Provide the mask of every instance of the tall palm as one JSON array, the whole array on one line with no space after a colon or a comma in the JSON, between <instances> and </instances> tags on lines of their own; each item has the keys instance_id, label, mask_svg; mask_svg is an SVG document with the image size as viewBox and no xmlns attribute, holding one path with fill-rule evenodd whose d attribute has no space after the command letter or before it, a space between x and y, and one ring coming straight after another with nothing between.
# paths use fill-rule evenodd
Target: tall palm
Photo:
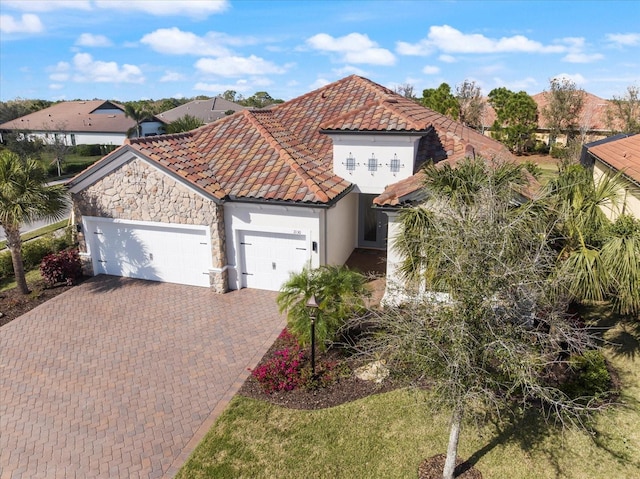
<instances>
[{"instance_id":1,"label":"tall palm","mask_svg":"<svg viewBox=\"0 0 640 479\"><path fill-rule=\"evenodd\" d=\"M135 132L137 138L141 137L141 126L142 122L146 120L152 116L152 114L142 106L137 106L133 104L126 104L125 107L125 116L134 120L136 124L134 128L130 129L128 133L129 135L134 132Z\"/></svg>"},{"instance_id":2,"label":"tall palm","mask_svg":"<svg viewBox=\"0 0 640 479\"><path fill-rule=\"evenodd\" d=\"M15 277L18 287L23 294L28 294L29 290L26 282L22 256L22 243L20 235L20 228L23 223L44 219L61 219L66 211L67 203L66 188L62 185L46 185L46 173L43 166L35 160L31 159L21 160L17 154L4 149L0 154L0 223L4 230L7 240L7 247L11 253Z\"/></svg>"}]
</instances>

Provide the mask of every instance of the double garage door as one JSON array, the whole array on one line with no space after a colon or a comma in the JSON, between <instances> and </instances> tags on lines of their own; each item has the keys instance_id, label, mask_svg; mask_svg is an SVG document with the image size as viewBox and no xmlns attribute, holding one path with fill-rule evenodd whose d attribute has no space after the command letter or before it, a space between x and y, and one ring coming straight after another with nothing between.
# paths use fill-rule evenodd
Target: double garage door
<instances>
[{"instance_id":1,"label":"double garage door","mask_svg":"<svg viewBox=\"0 0 640 479\"><path fill-rule=\"evenodd\" d=\"M157 281L209 287L209 270L213 267L209 233L206 226L181 225L150 222L133 222L91 217L84 217L85 234L92 260L94 273L136 278ZM240 287L278 291L292 271L299 272L308 264L310 253L306 235L250 231L240 231L239 236L240 263L237 270L240 277Z\"/></svg>"},{"instance_id":2,"label":"double garage door","mask_svg":"<svg viewBox=\"0 0 640 479\"><path fill-rule=\"evenodd\" d=\"M157 281L209 287L209 270L212 266L212 255L207 226L180 225L149 222L130 222L96 218L85 218L85 236L89 246L95 275L105 274Z\"/></svg>"}]
</instances>

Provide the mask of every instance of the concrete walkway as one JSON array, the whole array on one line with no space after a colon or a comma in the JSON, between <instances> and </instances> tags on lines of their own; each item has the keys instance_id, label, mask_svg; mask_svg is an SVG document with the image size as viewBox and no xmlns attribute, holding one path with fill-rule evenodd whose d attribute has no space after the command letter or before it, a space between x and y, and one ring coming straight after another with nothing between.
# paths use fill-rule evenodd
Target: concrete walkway
<instances>
[{"instance_id":1,"label":"concrete walkway","mask_svg":"<svg viewBox=\"0 0 640 479\"><path fill-rule=\"evenodd\" d=\"M245 289L220 296L204 288L99 276L49 301L0 329L0 478L66 478L169 478L174 476L221 412L285 325L284 318L278 314L274 292Z\"/></svg>"}]
</instances>

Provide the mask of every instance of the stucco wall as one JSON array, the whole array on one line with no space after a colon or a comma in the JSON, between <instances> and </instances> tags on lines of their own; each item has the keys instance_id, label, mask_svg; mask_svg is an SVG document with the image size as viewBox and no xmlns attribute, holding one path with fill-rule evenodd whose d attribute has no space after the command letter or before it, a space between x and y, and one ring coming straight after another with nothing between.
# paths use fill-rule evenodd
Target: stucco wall
<instances>
[{"instance_id":1,"label":"stucco wall","mask_svg":"<svg viewBox=\"0 0 640 479\"><path fill-rule=\"evenodd\" d=\"M224 218L223 207L189 189L142 159L133 158L80 192L72 194L74 219L76 224L80 224L83 215L130 220L210 226L212 263L214 269L210 275L211 287L217 292L226 292L228 288L227 272L223 271L226 264ZM88 252L84 236L82 232L77 234L81 252Z\"/></svg>"},{"instance_id":2,"label":"stucco wall","mask_svg":"<svg viewBox=\"0 0 640 479\"><path fill-rule=\"evenodd\" d=\"M343 198L333 207L327 210L326 231L327 231L326 246L327 253L326 264L335 265L342 265L347 261L357 244L358 209L357 193L350 193Z\"/></svg>"},{"instance_id":3,"label":"stucco wall","mask_svg":"<svg viewBox=\"0 0 640 479\"><path fill-rule=\"evenodd\" d=\"M605 207L603 209L609 218L615 220L621 213L631 214L636 218L640 219L640 188L623 177L621 179L621 187L618 192L620 200L620 206L616 209ZM596 161L594 165L594 180L597 182L603 175L608 174L614 175L616 172L600 161Z\"/></svg>"}]
</instances>

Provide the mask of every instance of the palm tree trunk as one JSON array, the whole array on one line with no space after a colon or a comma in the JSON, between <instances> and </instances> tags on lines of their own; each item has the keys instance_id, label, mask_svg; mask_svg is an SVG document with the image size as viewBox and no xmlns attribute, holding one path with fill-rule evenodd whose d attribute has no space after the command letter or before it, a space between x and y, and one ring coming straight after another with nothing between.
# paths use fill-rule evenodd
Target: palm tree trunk
<instances>
[{"instance_id":1,"label":"palm tree trunk","mask_svg":"<svg viewBox=\"0 0 640 479\"><path fill-rule=\"evenodd\" d=\"M18 227L4 225L4 228L7 239L7 247L11 254L14 273L17 285L22 294L29 294L30 291L26 282L21 248L22 242L20 236L20 231Z\"/></svg>"},{"instance_id":2,"label":"palm tree trunk","mask_svg":"<svg viewBox=\"0 0 640 479\"><path fill-rule=\"evenodd\" d=\"M456 406L452 414L450 429L450 433L446 459L443 471L443 479L454 479L454 475L456 463L457 452L463 412L462 406Z\"/></svg>"}]
</instances>

